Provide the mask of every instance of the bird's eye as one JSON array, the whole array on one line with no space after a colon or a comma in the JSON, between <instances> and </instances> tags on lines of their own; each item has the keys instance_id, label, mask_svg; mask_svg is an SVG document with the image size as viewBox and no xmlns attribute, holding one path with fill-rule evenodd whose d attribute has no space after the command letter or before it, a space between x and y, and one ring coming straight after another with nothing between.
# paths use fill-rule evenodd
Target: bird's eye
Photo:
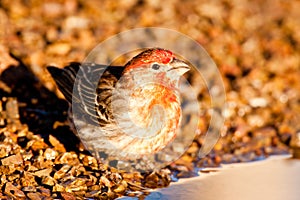
<instances>
[{"instance_id":1,"label":"bird's eye","mask_svg":"<svg viewBox=\"0 0 300 200\"><path fill-rule=\"evenodd\" d=\"M155 64L152 65L152 69L157 70L160 68L160 65L155 63Z\"/></svg>"}]
</instances>

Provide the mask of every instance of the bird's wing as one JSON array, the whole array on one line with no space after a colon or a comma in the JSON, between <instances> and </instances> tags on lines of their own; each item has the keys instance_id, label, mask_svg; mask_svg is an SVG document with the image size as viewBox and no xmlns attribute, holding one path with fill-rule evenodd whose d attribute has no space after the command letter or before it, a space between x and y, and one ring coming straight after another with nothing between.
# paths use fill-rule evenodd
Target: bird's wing
<instances>
[{"instance_id":1,"label":"bird's wing","mask_svg":"<svg viewBox=\"0 0 300 200\"><path fill-rule=\"evenodd\" d=\"M58 86L61 92L62 92L69 103L72 103L72 112L82 120L87 123L98 125L102 123L107 122L109 114L109 110L111 110L107 107L111 105L108 103L111 98L106 96L107 91L110 91L110 94L117 80L120 78L124 68L122 67L101 65L92 63L86 63L82 65L79 63L70 63L70 65L62 69L51 67L46 68L51 74Z\"/></svg>"},{"instance_id":2,"label":"bird's wing","mask_svg":"<svg viewBox=\"0 0 300 200\"><path fill-rule=\"evenodd\" d=\"M71 63L63 69L51 66L48 66L47 69L53 78L57 85L59 89L63 94L68 102L71 103L72 103L72 99L73 87L76 77L76 75L80 67L80 63L74 63Z\"/></svg>"},{"instance_id":3,"label":"bird's wing","mask_svg":"<svg viewBox=\"0 0 300 200\"><path fill-rule=\"evenodd\" d=\"M96 110L98 118L98 123L99 121L100 126L105 126L108 122L112 122L113 119L111 106L112 94L114 89L117 82L120 78L125 67L121 67L111 66L102 74L101 78L98 83L96 91Z\"/></svg>"}]
</instances>

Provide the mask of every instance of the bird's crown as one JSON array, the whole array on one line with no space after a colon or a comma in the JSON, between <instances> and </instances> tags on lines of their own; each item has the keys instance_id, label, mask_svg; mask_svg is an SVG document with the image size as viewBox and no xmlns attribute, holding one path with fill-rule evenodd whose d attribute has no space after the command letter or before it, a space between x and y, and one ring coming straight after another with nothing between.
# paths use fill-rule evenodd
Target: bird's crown
<instances>
[{"instance_id":1,"label":"bird's crown","mask_svg":"<svg viewBox=\"0 0 300 200\"><path fill-rule=\"evenodd\" d=\"M132 69L139 66L143 64L147 64L155 62L163 64L165 64L169 63L174 59L175 55L170 51L165 49L159 48L152 48L144 51L139 54L131 59L125 66L127 71L130 69Z\"/></svg>"}]
</instances>

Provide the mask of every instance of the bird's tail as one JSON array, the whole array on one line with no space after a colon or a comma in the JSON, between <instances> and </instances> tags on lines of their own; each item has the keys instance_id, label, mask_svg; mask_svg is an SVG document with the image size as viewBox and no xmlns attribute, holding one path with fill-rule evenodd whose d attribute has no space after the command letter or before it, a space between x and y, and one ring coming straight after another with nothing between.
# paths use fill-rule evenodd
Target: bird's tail
<instances>
[{"instance_id":1,"label":"bird's tail","mask_svg":"<svg viewBox=\"0 0 300 200\"><path fill-rule=\"evenodd\" d=\"M70 63L69 65L62 69L56 67L50 66L47 67L47 69L55 81L58 87L63 94L66 99L69 103L72 103L72 100L73 86L75 82L77 72L78 72L80 67L80 63L78 63L72 62L74 63Z\"/></svg>"}]
</instances>

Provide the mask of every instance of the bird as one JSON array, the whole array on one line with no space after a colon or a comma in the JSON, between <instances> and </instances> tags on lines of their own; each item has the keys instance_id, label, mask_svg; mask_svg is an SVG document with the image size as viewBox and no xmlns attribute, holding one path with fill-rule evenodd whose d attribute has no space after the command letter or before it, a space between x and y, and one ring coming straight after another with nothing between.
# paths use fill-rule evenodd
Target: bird
<instances>
[{"instance_id":1,"label":"bird","mask_svg":"<svg viewBox=\"0 0 300 200\"><path fill-rule=\"evenodd\" d=\"M99 157L106 157L110 156L116 159L126 160L127 159L137 159L147 155L152 155L160 151L173 141L179 131L182 114L181 112L179 86L180 79L190 68L188 63L180 59L171 51L166 49L156 47L145 49L131 59L123 66L111 66L93 63L70 63L67 67L61 68L50 66L47 68L63 95L70 105L70 110L69 114L71 123L75 134L79 137L86 148Z\"/></svg>"}]
</instances>

